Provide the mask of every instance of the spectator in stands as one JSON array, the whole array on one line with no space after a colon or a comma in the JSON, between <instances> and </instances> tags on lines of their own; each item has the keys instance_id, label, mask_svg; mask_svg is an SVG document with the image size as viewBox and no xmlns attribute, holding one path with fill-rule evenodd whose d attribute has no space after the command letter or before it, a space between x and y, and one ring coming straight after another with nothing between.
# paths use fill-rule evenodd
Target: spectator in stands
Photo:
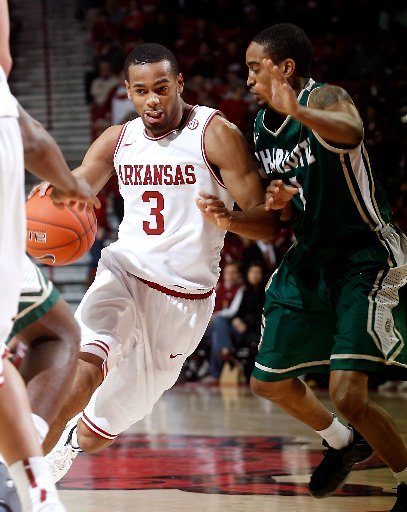
<instances>
[{"instance_id":1,"label":"spectator in stands","mask_svg":"<svg viewBox=\"0 0 407 512\"><path fill-rule=\"evenodd\" d=\"M243 290L241 275L238 261L229 261L223 268L216 289L216 295L214 311L203 338L195 352L186 361L182 373L182 381L192 381L207 376L209 369L209 359L212 331L215 319L219 315L233 316L236 312L241 301Z\"/></svg>"},{"instance_id":2,"label":"spectator in stands","mask_svg":"<svg viewBox=\"0 0 407 512\"><path fill-rule=\"evenodd\" d=\"M118 84L119 80L118 76L113 73L112 68L110 62L106 60L102 60L99 64L98 69L98 76L94 78L91 84L90 91L93 104L96 108L104 108L107 98L111 90Z\"/></svg>"},{"instance_id":3,"label":"spectator in stands","mask_svg":"<svg viewBox=\"0 0 407 512\"><path fill-rule=\"evenodd\" d=\"M130 113L134 114L134 108L132 103L129 99L127 93L124 83L125 79L124 73L122 70L119 75L119 80L117 84L110 92L106 101L106 108L109 112L109 125L122 124L125 117Z\"/></svg>"},{"instance_id":4,"label":"spectator in stands","mask_svg":"<svg viewBox=\"0 0 407 512\"><path fill-rule=\"evenodd\" d=\"M237 125L242 132L246 132L247 128L250 123L249 117L250 117L248 94L245 82L239 80L229 85L231 86L227 89L227 93L219 104L219 110L233 123Z\"/></svg>"},{"instance_id":5,"label":"spectator in stands","mask_svg":"<svg viewBox=\"0 0 407 512\"><path fill-rule=\"evenodd\" d=\"M92 101L91 108L92 130L93 140L103 131L107 128L106 119L108 112L108 108L106 105L107 98L112 89L118 84L119 80L118 76L113 73L110 62L105 60L99 62L98 72L98 76L92 80L90 88L90 94Z\"/></svg>"},{"instance_id":6,"label":"spectator in stands","mask_svg":"<svg viewBox=\"0 0 407 512\"><path fill-rule=\"evenodd\" d=\"M213 321L210 352L210 368L209 375L200 381L206 385L217 385L225 361L233 361L237 349L243 347L254 349L258 344L260 340L261 319L265 297L265 276L263 264L259 262L252 262L248 268L244 287L237 292L229 308L218 312Z\"/></svg>"},{"instance_id":7,"label":"spectator in stands","mask_svg":"<svg viewBox=\"0 0 407 512\"><path fill-rule=\"evenodd\" d=\"M212 52L210 47L207 41L201 41L198 47L197 55L189 70L188 74L192 76L199 75L205 78L214 78L215 74L215 66Z\"/></svg>"}]
</instances>

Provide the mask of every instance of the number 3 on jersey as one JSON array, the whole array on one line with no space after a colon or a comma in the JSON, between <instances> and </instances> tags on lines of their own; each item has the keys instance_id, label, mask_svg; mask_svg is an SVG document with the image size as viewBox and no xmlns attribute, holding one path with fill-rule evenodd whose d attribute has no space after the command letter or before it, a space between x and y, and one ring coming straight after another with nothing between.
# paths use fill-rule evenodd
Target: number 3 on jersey
<instances>
[{"instance_id":1,"label":"number 3 on jersey","mask_svg":"<svg viewBox=\"0 0 407 512\"><path fill-rule=\"evenodd\" d=\"M164 231L164 218L162 214L164 207L164 197L160 192L156 191L147 191L142 194L142 200L146 203L155 202L155 206L151 206L150 215L155 217L155 228L153 223L147 221L143 221L143 230L149 235L161 235Z\"/></svg>"}]
</instances>

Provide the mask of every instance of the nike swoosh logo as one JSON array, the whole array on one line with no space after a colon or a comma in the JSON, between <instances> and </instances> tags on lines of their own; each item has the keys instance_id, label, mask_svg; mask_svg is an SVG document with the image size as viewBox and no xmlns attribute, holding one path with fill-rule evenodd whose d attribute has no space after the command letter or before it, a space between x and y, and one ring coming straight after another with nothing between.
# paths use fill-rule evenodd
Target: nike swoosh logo
<instances>
[{"instance_id":1,"label":"nike swoosh logo","mask_svg":"<svg viewBox=\"0 0 407 512\"><path fill-rule=\"evenodd\" d=\"M170 357L172 359L178 357L176 356L181 356L185 354L181 353L173 354L171 352Z\"/></svg>"}]
</instances>

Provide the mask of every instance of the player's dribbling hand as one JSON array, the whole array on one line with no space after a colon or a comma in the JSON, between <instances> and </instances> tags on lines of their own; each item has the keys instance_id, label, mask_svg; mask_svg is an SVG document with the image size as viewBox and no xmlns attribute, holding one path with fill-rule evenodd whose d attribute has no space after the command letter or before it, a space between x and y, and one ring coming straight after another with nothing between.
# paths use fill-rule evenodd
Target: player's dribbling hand
<instances>
[{"instance_id":1,"label":"player's dribbling hand","mask_svg":"<svg viewBox=\"0 0 407 512\"><path fill-rule=\"evenodd\" d=\"M85 211L92 212L93 207L100 208L101 205L99 200L92 190L90 186L86 180L80 177L74 176L76 183L76 188L72 190L64 191L56 188L52 188L51 197L56 207L61 207L65 204L72 205L76 203L79 211L87 210Z\"/></svg>"},{"instance_id":2,"label":"player's dribbling hand","mask_svg":"<svg viewBox=\"0 0 407 512\"><path fill-rule=\"evenodd\" d=\"M195 199L196 204L199 209L206 220L216 225L219 229L227 231L229 228L231 220L231 216L229 211L226 207L224 203L216 196L203 192L199 192L200 197Z\"/></svg>"},{"instance_id":3,"label":"player's dribbling hand","mask_svg":"<svg viewBox=\"0 0 407 512\"><path fill-rule=\"evenodd\" d=\"M292 198L295 195L299 192L298 188L294 186L285 184L282 180L272 180L268 186L266 192L266 210L278 210L283 209Z\"/></svg>"}]
</instances>

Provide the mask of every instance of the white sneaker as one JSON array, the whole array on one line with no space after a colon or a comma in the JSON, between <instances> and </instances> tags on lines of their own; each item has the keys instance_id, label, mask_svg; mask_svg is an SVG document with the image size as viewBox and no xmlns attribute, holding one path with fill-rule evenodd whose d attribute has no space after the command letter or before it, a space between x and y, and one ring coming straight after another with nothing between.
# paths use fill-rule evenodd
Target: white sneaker
<instances>
[{"instance_id":1,"label":"white sneaker","mask_svg":"<svg viewBox=\"0 0 407 512\"><path fill-rule=\"evenodd\" d=\"M69 470L75 458L82 450L78 447L73 447L71 444L72 433L77 427L77 421L80 416L77 416L68 422L60 438L54 448L45 457L45 459L48 464L51 474L54 483L58 482Z\"/></svg>"}]
</instances>

